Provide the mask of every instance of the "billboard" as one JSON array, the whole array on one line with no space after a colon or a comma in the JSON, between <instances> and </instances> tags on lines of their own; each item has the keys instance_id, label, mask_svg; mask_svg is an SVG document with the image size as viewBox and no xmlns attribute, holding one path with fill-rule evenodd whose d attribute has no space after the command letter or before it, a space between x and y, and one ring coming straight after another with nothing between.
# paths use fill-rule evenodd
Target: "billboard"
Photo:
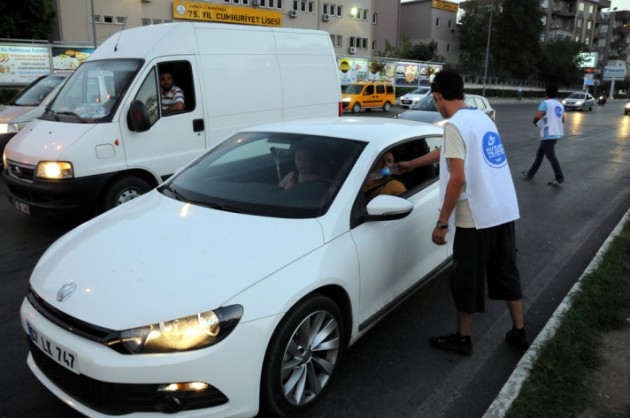
<instances>
[{"instance_id":1,"label":"billboard","mask_svg":"<svg viewBox=\"0 0 630 418\"><path fill-rule=\"evenodd\" d=\"M598 56L597 52L590 52L588 53L580 53L579 56L581 60L580 68L596 68L597 66Z\"/></svg>"},{"instance_id":2,"label":"billboard","mask_svg":"<svg viewBox=\"0 0 630 418\"><path fill-rule=\"evenodd\" d=\"M43 75L49 74L51 70L50 54L48 46L22 45L0 44L0 85L26 85Z\"/></svg>"}]
</instances>

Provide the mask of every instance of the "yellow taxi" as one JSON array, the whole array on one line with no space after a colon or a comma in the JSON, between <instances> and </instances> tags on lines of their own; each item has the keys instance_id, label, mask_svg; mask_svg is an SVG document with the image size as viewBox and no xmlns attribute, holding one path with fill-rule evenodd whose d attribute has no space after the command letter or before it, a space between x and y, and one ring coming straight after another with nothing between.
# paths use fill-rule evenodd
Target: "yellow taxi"
<instances>
[{"instance_id":1,"label":"yellow taxi","mask_svg":"<svg viewBox=\"0 0 630 418\"><path fill-rule=\"evenodd\" d=\"M390 111L392 106L395 102L395 98L394 87L392 83L373 81L368 82L356 82L347 85L342 93L342 106L344 111L350 111L357 113L363 108L369 109L374 108L380 108L384 111Z\"/></svg>"}]
</instances>

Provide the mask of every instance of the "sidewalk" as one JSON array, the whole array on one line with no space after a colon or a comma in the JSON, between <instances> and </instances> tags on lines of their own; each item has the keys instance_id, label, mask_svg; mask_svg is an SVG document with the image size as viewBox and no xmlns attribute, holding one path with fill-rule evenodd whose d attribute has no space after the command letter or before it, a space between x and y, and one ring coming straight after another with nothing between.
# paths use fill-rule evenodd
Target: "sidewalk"
<instances>
[{"instance_id":1,"label":"sidewalk","mask_svg":"<svg viewBox=\"0 0 630 418\"><path fill-rule=\"evenodd\" d=\"M602 405L615 410L627 411L630 404L630 340L630 326L621 330L604 335L601 349L602 363L593 376L597 387L592 387L591 392L596 399L592 399L594 406ZM521 389L531 370L536 358L536 354L540 346L553 337L565 313L571 306L571 296L581 288L582 279L597 267L602 257L615 236L619 234L626 221L630 220L630 209L624 216L611 233L591 262L556 310L547 324L518 363L514 371L484 415L483 418L500 418L504 417L512 404L517 398ZM600 416L595 409L586 411L577 418L586 418Z\"/></svg>"}]
</instances>

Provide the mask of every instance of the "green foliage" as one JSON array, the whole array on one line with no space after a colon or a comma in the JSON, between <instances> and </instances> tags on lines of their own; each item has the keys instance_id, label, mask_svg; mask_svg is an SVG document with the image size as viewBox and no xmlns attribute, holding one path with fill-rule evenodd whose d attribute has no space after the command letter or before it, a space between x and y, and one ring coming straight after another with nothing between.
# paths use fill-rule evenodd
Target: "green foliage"
<instances>
[{"instance_id":1,"label":"green foliage","mask_svg":"<svg viewBox=\"0 0 630 418\"><path fill-rule=\"evenodd\" d=\"M540 56L540 39L544 29L542 21L543 14L539 0L505 0L501 12L496 15L493 24L495 32L495 39L500 39L500 42L494 42L492 49L496 66L501 69L503 73L513 78L525 78L536 75L537 71L536 64Z\"/></svg>"},{"instance_id":2,"label":"green foliage","mask_svg":"<svg viewBox=\"0 0 630 418\"><path fill-rule=\"evenodd\" d=\"M17 95L20 90L11 88L9 89L0 89L0 104L7 104L11 99Z\"/></svg>"},{"instance_id":3,"label":"green foliage","mask_svg":"<svg viewBox=\"0 0 630 418\"><path fill-rule=\"evenodd\" d=\"M0 4L0 38L21 39L31 39L48 40L51 34L56 27L56 18L57 14L52 0L4 0Z\"/></svg>"},{"instance_id":4,"label":"green foliage","mask_svg":"<svg viewBox=\"0 0 630 418\"><path fill-rule=\"evenodd\" d=\"M579 83L581 59L578 54L584 50L581 44L570 39L556 39L541 46L541 58L538 63L538 68L541 76L550 82L559 85L567 85Z\"/></svg>"},{"instance_id":5,"label":"green foliage","mask_svg":"<svg viewBox=\"0 0 630 418\"><path fill-rule=\"evenodd\" d=\"M586 383L590 374L598 365L600 361L598 350L603 332L628 326L626 319L630 313L630 223L626 223L621 234L614 239L597 268L583 279L581 289L572 297L572 305L561 320L561 324L553 338L547 341L539 350L529 376L507 414L507 418L534 417L576 417L587 405L589 397L589 387Z\"/></svg>"},{"instance_id":6,"label":"green foliage","mask_svg":"<svg viewBox=\"0 0 630 418\"><path fill-rule=\"evenodd\" d=\"M414 45L406 34L403 33L400 48L393 45L387 39L385 42L385 51L379 51L377 55L384 57L423 61L440 62L444 61L444 58L438 54L437 42L432 41L427 44L420 43Z\"/></svg>"},{"instance_id":7,"label":"green foliage","mask_svg":"<svg viewBox=\"0 0 630 418\"><path fill-rule=\"evenodd\" d=\"M487 39L490 15L489 8L480 7L476 0L472 0L464 4L460 4L460 7L465 7L465 12L462 18L462 23L459 29L459 36L461 56L461 63L469 70L480 74L484 73L485 58L487 43Z\"/></svg>"}]
</instances>

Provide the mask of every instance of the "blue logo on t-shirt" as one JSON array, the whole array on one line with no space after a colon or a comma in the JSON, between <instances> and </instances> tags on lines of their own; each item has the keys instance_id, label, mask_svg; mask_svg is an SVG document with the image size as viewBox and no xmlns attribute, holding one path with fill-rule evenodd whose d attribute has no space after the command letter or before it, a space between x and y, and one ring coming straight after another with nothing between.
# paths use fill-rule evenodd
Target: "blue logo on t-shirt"
<instances>
[{"instance_id":1,"label":"blue logo on t-shirt","mask_svg":"<svg viewBox=\"0 0 630 418\"><path fill-rule=\"evenodd\" d=\"M562 110L560 106L556 106L554 109L554 112L557 117L561 117L562 115Z\"/></svg>"},{"instance_id":2,"label":"blue logo on t-shirt","mask_svg":"<svg viewBox=\"0 0 630 418\"><path fill-rule=\"evenodd\" d=\"M506 155L500 138L498 132L488 132L483 136L482 147L482 153L486 162L493 168L499 168L504 166L507 162Z\"/></svg>"}]
</instances>

